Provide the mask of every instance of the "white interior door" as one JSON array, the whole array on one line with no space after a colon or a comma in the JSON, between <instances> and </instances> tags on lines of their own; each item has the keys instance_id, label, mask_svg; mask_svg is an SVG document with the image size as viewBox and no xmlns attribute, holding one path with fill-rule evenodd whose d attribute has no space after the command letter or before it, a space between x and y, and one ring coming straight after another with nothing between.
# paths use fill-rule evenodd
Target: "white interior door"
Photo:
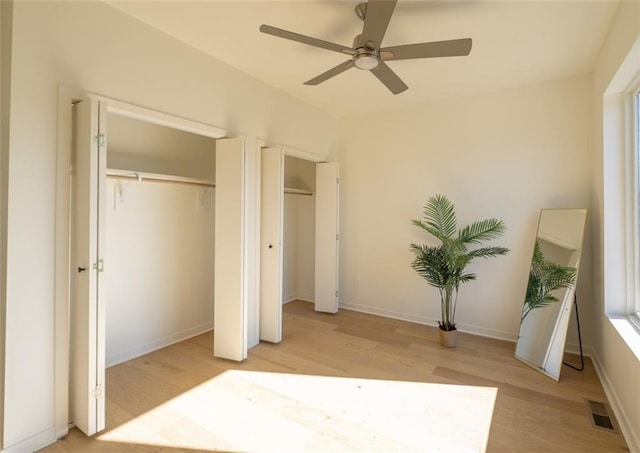
<instances>
[{"instance_id":1,"label":"white interior door","mask_svg":"<svg viewBox=\"0 0 640 453\"><path fill-rule=\"evenodd\" d=\"M230 138L216 141L215 210L215 278L214 301L214 356L239 361L247 358L247 278L245 262L246 251L245 192L246 169L245 164L245 144L243 138Z\"/></svg>"},{"instance_id":2,"label":"white interior door","mask_svg":"<svg viewBox=\"0 0 640 453\"><path fill-rule=\"evenodd\" d=\"M320 312L337 313L339 297L338 288L338 255L339 233L339 167L336 162L329 163L317 163L316 168L316 197L315 262L315 310Z\"/></svg>"},{"instance_id":3,"label":"white interior door","mask_svg":"<svg viewBox=\"0 0 640 453\"><path fill-rule=\"evenodd\" d=\"M263 148L261 159L261 237L260 270L261 274L260 283L260 339L276 343L282 341L282 296L283 262L283 215L284 193L284 154L282 148Z\"/></svg>"},{"instance_id":4,"label":"white interior door","mask_svg":"<svg viewBox=\"0 0 640 453\"><path fill-rule=\"evenodd\" d=\"M103 277L104 263L104 250L106 154L106 110L104 105L94 100L86 100L75 105L75 142L73 168L73 221L71 277L72 281L70 351L70 417L72 422L88 436L105 429L105 314Z\"/></svg>"}]
</instances>

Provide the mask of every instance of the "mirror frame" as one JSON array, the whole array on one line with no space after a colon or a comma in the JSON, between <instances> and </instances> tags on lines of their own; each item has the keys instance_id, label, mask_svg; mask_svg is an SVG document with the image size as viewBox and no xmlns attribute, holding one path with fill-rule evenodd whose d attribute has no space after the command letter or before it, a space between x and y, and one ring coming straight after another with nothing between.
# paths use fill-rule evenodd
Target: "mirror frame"
<instances>
[{"instance_id":1,"label":"mirror frame","mask_svg":"<svg viewBox=\"0 0 640 453\"><path fill-rule=\"evenodd\" d=\"M555 325L550 337L542 364L537 364L526 358L518 355L518 345L521 341L522 325L519 327L518 338L516 342L515 358L545 375L557 381L559 381L565 349L566 339L570 317L572 310L572 306L576 293L581 264L588 214L588 208L545 208L540 210L537 229L532 249L532 255L540 233L540 226L545 212L554 211L579 211L583 212L583 219L581 227L576 233L579 240L575 242L578 244L576 262L576 271L574 283L568 288L562 300L556 301L561 305L556 318Z\"/></svg>"}]
</instances>

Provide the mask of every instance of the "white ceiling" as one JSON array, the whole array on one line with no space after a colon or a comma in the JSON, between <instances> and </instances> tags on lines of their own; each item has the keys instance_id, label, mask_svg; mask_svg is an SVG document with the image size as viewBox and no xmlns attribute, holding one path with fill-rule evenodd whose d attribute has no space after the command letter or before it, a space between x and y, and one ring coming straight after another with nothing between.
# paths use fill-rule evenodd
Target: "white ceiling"
<instances>
[{"instance_id":1,"label":"white ceiling","mask_svg":"<svg viewBox=\"0 0 640 453\"><path fill-rule=\"evenodd\" d=\"M470 37L474 40L470 56L432 59L394 61L388 63L410 88L395 97L373 75L354 68L317 86L304 86L303 82L347 60L348 56L260 33L257 28L263 23L321 39L351 46L354 36L362 31L362 22L355 16L354 9L359 1L327 1L309 0L287 1L136 1L108 1L116 8L176 38L293 96L318 107L337 117L415 105L437 98L483 92L590 73L618 5L618 1L483 1L415 1L399 0L382 45L389 46Z\"/></svg>"}]
</instances>

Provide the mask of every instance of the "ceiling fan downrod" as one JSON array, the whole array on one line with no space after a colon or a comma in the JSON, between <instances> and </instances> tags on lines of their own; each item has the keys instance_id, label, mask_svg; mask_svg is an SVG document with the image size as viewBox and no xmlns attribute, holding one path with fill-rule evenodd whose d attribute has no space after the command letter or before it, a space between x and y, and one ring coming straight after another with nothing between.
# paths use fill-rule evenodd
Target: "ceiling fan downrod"
<instances>
[{"instance_id":1,"label":"ceiling fan downrod","mask_svg":"<svg viewBox=\"0 0 640 453\"><path fill-rule=\"evenodd\" d=\"M355 10L356 15L360 20L364 21L366 16L367 7L367 3L366 2L364 3L360 3L356 5Z\"/></svg>"}]
</instances>

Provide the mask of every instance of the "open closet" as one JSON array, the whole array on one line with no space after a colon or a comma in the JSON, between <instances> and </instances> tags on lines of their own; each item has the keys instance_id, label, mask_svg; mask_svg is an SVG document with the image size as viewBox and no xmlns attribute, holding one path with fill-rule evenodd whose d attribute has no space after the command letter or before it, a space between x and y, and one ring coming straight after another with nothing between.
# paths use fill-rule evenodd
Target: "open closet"
<instances>
[{"instance_id":1,"label":"open closet","mask_svg":"<svg viewBox=\"0 0 640 453\"><path fill-rule=\"evenodd\" d=\"M93 95L70 98L62 110L68 120L69 144L68 165L59 165L60 180L68 182L67 243L60 250L69 255L55 271L61 282L68 281L67 306L60 311L60 316L68 316L68 370L69 420L88 436L105 428L105 368L214 328L212 355L233 360L244 360L249 346L258 343L258 325L256 288L257 250L256 216L258 147L255 142L242 137L224 138L224 130Z\"/></svg>"},{"instance_id":2,"label":"open closet","mask_svg":"<svg viewBox=\"0 0 640 453\"><path fill-rule=\"evenodd\" d=\"M214 214L215 139L204 136L111 113L107 115L108 130L106 198L106 250L105 261L110 267L105 275L107 300L106 309L106 367L111 366L187 338L213 329L214 294Z\"/></svg>"},{"instance_id":3,"label":"open closet","mask_svg":"<svg viewBox=\"0 0 640 453\"><path fill-rule=\"evenodd\" d=\"M339 180L337 163L318 162L305 156L286 153L279 147L262 148L261 161L261 259L260 339L272 342L282 341L282 304L295 299L300 299L315 303L315 311L336 313L338 309L338 195Z\"/></svg>"},{"instance_id":4,"label":"open closet","mask_svg":"<svg viewBox=\"0 0 640 453\"><path fill-rule=\"evenodd\" d=\"M314 303L315 296L315 162L285 155L284 164L284 194L283 217L283 304L295 300L302 300Z\"/></svg>"}]
</instances>

